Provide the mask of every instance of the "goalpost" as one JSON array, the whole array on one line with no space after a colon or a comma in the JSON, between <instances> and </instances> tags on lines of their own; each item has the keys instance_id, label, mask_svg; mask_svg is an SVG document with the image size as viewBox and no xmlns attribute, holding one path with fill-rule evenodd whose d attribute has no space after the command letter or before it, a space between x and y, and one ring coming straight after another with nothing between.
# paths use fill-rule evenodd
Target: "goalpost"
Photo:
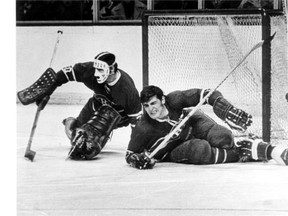
<instances>
[{"instance_id":1,"label":"goalpost","mask_svg":"<svg viewBox=\"0 0 288 216\"><path fill-rule=\"evenodd\" d=\"M253 115L253 124L246 132L253 133L262 137L264 141L271 142L276 144L280 141L288 140L288 103L285 98L288 88L287 51L287 23L283 12L279 11L251 10L192 10L190 11L149 11L144 14L142 30L143 46L143 86L153 84L162 88L166 94L174 90L182 90L190 88L213 88L241 59L248 50L256 43L267 38L276 32L273 41L254 52L246 60L222 85L219 89L223 94L233 105Z\"/></svg>"}]
</instances>

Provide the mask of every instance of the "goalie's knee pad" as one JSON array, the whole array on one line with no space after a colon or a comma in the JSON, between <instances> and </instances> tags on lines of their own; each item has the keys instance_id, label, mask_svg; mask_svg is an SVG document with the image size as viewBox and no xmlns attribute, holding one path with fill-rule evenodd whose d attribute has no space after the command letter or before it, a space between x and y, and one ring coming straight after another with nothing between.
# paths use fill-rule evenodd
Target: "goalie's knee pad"
<instances>
[{"instance_id":1,"label":"goalie's knee pad","mask_svg":"<svg viewBox=\"0 0 288 216\"><path fill-rule=\"evenodd\" d=\"M75 134L71 140L72 146L73 151L68 154L72 159L75 152L78 158L80 154L81 159L90 159L94 158L98 154L99 154L102 149L105 145L112 131L120 121L121 117L117 111L110 106L106 105L103 105L96 111L91 119L86 123L79 128L76 129Z\"/></svg>"}]
</instances>

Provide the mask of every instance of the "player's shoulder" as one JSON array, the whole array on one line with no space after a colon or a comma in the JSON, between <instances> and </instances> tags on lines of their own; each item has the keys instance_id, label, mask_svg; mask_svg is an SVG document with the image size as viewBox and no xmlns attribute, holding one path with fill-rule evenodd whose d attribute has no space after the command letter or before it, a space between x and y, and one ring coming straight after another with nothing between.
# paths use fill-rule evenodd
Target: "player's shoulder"
<instances>
[{"instance_id":1,"label":"player's shoulder","mask_svg":"<svg viewBox=\"0 0 288 216\"><path fill-rule=\"evenodd\" d=\"M176 90L171 92L166 96L171 97L182 97L195 95L199 95L202 90L203 89L197 88L189 88L191 89L181 90Z\"/></svg>"},{"instance_id":2,"label":"player's shoulder","mask_svg":"<svg viewBox=\"0 0 288 216\"><path fill-rule=\"evenodd\" d=\"M122 79L132 81L133 82L132 78L128 73L123 70L118 68L119 73L120 72Z\"/></svg>"},{"instance_id":3,"label":"player's shoulder","mask_svg":"<svg viewBox=\"0 0 288 216\"><path fill-rule=\"evenodd\" d=\"M119 82L119 84L121 87L122 88L132 92L136 90L136 87L134 81L130 75L126 72L120 69L117 70L120 72L121 76Z\"/></svg>"},{"instance_id":4,"label":"player's shoulder","mask_svg":"<svg viewBox=\"0 0 288 216\"><path fill-rule=\"evenodd\" d=\"M137 121L135 127L136 131L143 133L149 133L149 131L153 130L153 124L150 123L152 122L150 122L148 117L144 114L142 114L140 118Z\"/></svg>"},{"instance_id":5,"label":"player's shoulder","mask_svg":"<svg viewBox=\"0 0 288 216\"><path fill-rule=\"evenodd\" d=\"M183 93L183 91L179 90L175 90L167 94L167 98L173 98L173 99L178 97L182 95Z\"/></svg>"},{"instance_id":6,"label":"player's shoulder","mask_svg":"<svg viewBox=\"0 0 288 216\"><path fill-rule=\"evenodd\" d=\"M180 90L177 90L173 91L166 95L166 100L169 104L173 105L171 104L175 104L175 105L179 103L181 103L181 102L185 96L183 93L184 92Z\"/></svg>"},{"instance_id":7,"label":"player's shoulder","mask_svg":"<svg viewBox=\"0 0 288 216\"><path fill-rule=\"evenodd\" d=\"M87 61L89 62L84 62L76 63L74 66L74 71L75 69L78 70L94 70L93 63L92 61Z\"/></svg>"},{"instance_id":8,"label":"player's shoulder","mask_svg":"<svg viewBox=\"0 0 288 216\"><path fill-rule=\"evenodd\" d=\"M76 76L80 77L79 76L83 78L84 79L90 79L90 77L94 75L95 70L93 66L93 62L91 61L87 62L76 63L73 68L73 69L76 75Z\"/></svg>"}]
</instances>

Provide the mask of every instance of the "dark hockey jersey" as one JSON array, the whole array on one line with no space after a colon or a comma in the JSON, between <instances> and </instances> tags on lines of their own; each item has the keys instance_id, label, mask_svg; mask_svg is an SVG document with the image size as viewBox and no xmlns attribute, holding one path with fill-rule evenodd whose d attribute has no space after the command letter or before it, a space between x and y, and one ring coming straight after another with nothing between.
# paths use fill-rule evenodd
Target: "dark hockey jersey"
<instances>
[{"instance_id":1,"label":"dark hockey jersey","mask_svg":"<svg viewBox=\"0 0 288 216\"><path fill-rule=\"evenodd\" d=\"M201 96L201 92L204 92L200 89L191 89L184 91L176 91L169 93L166 97L166 101L165 105L169 112L169 117L167 121L161 122L151 119L145 111L143 115L136 125L133 129L127 151L137 153L142 153L145 149L147 150L151 149L152 146L157 143L159 144L158 140L166 136L174 127L179 122L179 118L183 116L183 109L186 108L195 106L199 103ZM166 148L165 151L170 151L185 140L194 136L199 136L200 133L203 139L207 134L203 134L208 132L207 127L210 127L212 119L206 115L201 111L197 111L186 123L180 135L171 141L171 145ZM220 92L215 91L211 96L209 100L209 104L213 104L214 100L219 96L222 96ZM158 159L157 157L154 158Z\"/></svg>"},{"instance_id":2,"label":"dark hockey jersey","mask_svg":"<svg viewBox=\"0 0 288 216\"><path fill-rule=\"evenodd\" d=\"M118 70L121 74L120 78L114 86L110 86L105 83L101 84L98 83L94 75L95 69L93 66L93 62L92 62L78 63L73 66L69 66L64 68L57 73L56 81L59 86L66 83L70 81L75 81L83 83L96 94L104 95L108 99L116 104L121 106L125 111L127 115L131 115L139 113L141 110L141 106L139 97L139 93L135 86L134 82L130 76L125 72L119 68Z\"/></svg>"}]
</instances>

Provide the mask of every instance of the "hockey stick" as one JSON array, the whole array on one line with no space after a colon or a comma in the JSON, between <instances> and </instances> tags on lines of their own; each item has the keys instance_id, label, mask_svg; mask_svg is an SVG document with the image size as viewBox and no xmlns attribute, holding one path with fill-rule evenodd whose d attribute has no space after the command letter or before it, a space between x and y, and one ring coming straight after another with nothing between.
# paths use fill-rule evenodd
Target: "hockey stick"
<instances>
[{"instance_id":1,"label":"hockey stick","mask_svg":"<svg viewBox=\"0 0 288 216\"><path fill-rule=\"evenodd\" d=\"M41 110L43 110L50 98L50 96L45 96L38 105L37 108L36 114L35 115L34 120L31 131L29 139L24 156L24 157L28 159L32 162L34 159L36 152L32 150L31 149L32 142L33 138L37 125L38 120ZM54 59L56 53L60 38L60 34L61 36L63 32L59 30L57 32L57 37L53 52L50 62L49 67L50 68Z\"/></svg>"},{"instance_id":2,"label":"hockey stick","mask_svg":"<svg viewBox=\"0 0 288 216\"><path fill-rule=\"evenodd\" d=\"M170 133L166 135L159 145L149 154L147 156L151 159L162 149L167 146L167 145L171 139L174 135L180 132L182 127L187 121L205 102L211 96L213 92L219 88L235 70L246 60L249 55L257 49L261 47L264 43L266 44L273 40L274 37L276 33L275 33L267 39L259 42L252 47L247 53L231 71L225 76L221 82L204 97L200 99L200 102L194 107L192 109L187 115L186 117L182 119L179 123Z\"/></svg>"},{"instance_id":3,"label":"hockey stick","mask_svg":"<svg viewBox=\"0 0 288 216\"><path fill-rule=\"evenodd\" d=\"M31 146L33 138L37 125L38 120L40 113L41 110L44 109L45 105L47 104L50 97L51 96L45 96L37 107L37 110L35 115L34 120L31 131L28 143L26 149L24 157L25 157L31 161L33 161L36 153L35 151L31 150Z\"/></svg>"}]
</instances>

